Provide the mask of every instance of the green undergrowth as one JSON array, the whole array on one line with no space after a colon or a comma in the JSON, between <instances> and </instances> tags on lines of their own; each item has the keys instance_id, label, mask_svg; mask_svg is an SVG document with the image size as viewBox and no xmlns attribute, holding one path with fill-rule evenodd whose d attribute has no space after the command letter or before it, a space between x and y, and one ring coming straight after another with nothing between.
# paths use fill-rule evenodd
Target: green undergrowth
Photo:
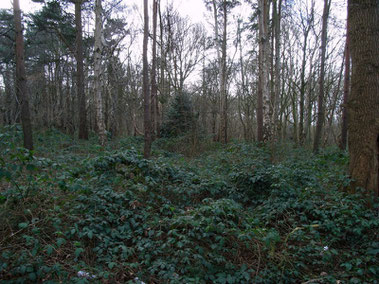
<instances>
[{"instance_id":1,"label":"green undergrowth","mask_svg":"<svg viewBox=\"0 0 379 284\"><path fill-rule=\"evenodd\" d=\"M18 126L0 130L0 283L128 283L265 283L296 283L310 281L321 283L376 283L379 276L379 223L377 201L370 201L374 208L367 208L367 198L360 194L346 194L340 190L350 182L346 174L347 154L334 149L327 149L316 155L292 145L277 145L275 151L280 154L274 160L269 148L249 143L231 143L223 148L217 145L195 158L189 158L160 147L163 142L166 146L169 141L157 141L153 146L153 160L144 160L142 154L143 140L139 137L128 137L109 142L105 149L98 146L96 136L85 142L74 139L55 130L35 134L36 145L34 153L20 148L22 135Z\"/></svg>"}]
</instances>

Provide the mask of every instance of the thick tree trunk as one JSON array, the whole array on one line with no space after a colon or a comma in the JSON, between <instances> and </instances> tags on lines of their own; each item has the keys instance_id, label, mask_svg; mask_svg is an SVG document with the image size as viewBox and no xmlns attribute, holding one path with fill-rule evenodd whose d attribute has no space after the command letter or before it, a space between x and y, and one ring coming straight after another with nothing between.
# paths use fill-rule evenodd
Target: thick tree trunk
<instances>
[{"instance_id":1,"label":"thick tree trunk","mask_svg":"<svg viewBox=\"0 0 379 284\"><path fill-rule=\"evenodd\" d=\"M149 29L148 6L148 0L144 0L144 26L143 49L143 88L144 102L144 158L150 158L151 150L151 114L150 101L149 82L148 71L149 65L148 67L147 51L148 43Z\"/></svg>"},{"instance_id":2,"label":"thick tree trunk","mask_svg":"<svg viewBox=\"0 0 379 284\"><path fill-rule=\"evenodd\" d=\"M259 79L258 102L257 116L258 126L258 140L265 142L270 141L272 137L272 125L270 113L269 74L269 62L268 58L270 45L269 44L268 29L269 11L269 7L268 0L258 0L259 10Z\"/></svg>"},{"instance_id":3,"label":"thick tree trunk","mask_svg":"<svg viewBox=\"0 0 379 284\"><path fill-rule=\"evenodd\" d=\"M352 64L351 91L347 106L348 108L348 143L350 158L350 163L349 167L351 176L353 180L352 185L353 191L357 187L365 188L377 196L379 192L379 79L379 2L376 0L348 0L349 18L349 35Z\"/></svg>"},{"instance_id":4,"label":"thick tree trunk","mask_svg":"<svg viewBox=\"0 0 379 284\"><path fill-rule=\"evenodd\" d=\"M323 126L325 118L324 101L324 88L325 66L326 53L327 37L327 27L329 15L329 11L331 2L331 0L324 0L324 7L322 21L321 49L321 61L319 85L318 109L316 128L313 150L314 152L318 152L320 144L322 133Z\"/></svg>"},{"instance_id":5,"label":"thick tree trunk","mask_svg":"<svg viewBox=\"0 0 379 284\"><path fill-rule=\"evenodd\" d=\"M29 106L29 103L27 89L27 81L25 72L24 51L24 44L22 27L21 20L21 12L19 2L19 0L13 0L14 17L15 25L15 49L16 59L16 97L20 100L21 106L21 117L23 132L24 147L30 150L33 149L32 128Z\"/></svg>"},{"instance_id":6,"label":"thick tree trunk","mask_svg":"<svg viewBox=\"0 0 379 284\"><path fill-rule=\"evenodd\" d=\"M79 113L79 139L83 139L87 140L88 138L87 118L86 111L86 102L84 86L83 55L82 27L81 8L82 0L75 0L75 14L76 36L76 50L77 72L76 76L77 84L78 107Z\"/></svg>"},{"instance_id":7,"label":"thick tree trunk","mask_svg":"<svg viewBox=\"0 0 379 284\"><path fill-rule=\"evenodd\" d=\"M96 120L100 143L103 147L106 143L106 137L104 115L103 97L102 80L103 71L102 68L102 52L103 48L102 39L103 28L102 13L102 0L96 0L95 7L95 28L94 61L94 81L96 105Z\"/></svg>"}]
</instances>

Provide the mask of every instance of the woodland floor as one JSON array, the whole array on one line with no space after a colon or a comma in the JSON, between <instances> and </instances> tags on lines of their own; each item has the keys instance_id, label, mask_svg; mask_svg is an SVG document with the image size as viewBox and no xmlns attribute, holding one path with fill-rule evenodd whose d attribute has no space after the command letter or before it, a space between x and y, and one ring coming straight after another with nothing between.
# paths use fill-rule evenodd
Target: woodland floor
<instances>
[{"instance_id":1,"label":"woodland floor","mask_svg":"<svg viewBox=\"0 0 379 284\"><path fill-rule=\"evenodd\" d=\"M360 194L347 194L340 190L350 182L346 174L348 155L335 148L328 148L315 155L308 150L289 144L280 144L267 148L251 143L232 142L225 147L205 140L193 145L188 138L160 139L153 143L153 158L148 161L142 158L143 139L139 137L128 137L109 142L105 149L99 147L95 135L88 141L79 141L56 130L35 133L35 150L32 154L21 147L22 133L18 125L0 129L0 283L241 283L337 283L379 283L379 232L378 201L370 201L374 208L368 210L366 197Z\"/></svg>"}]
</instances>

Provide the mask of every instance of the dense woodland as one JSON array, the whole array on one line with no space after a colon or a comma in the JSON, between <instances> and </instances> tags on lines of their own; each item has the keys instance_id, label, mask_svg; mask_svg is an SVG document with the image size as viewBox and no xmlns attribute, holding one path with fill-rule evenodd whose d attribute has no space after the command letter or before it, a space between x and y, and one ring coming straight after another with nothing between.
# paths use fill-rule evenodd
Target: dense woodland
<instances>
[{"instance_id":1,"label":"dense woodland","mask_svg":"<svg viewBox=\"0 0 379 284\"><path fill-rule=\"evenodd\" d=\"M24 14L18 0L13 0L13 9L0 9L0 283L371 283L378 283L379 272L379 1L372 0L203 0L206 13L202 22L195 22L178 8L175 1L145 0L136 5L119 0L32 0L39 8Z\"/></svg>"}]
</instances>

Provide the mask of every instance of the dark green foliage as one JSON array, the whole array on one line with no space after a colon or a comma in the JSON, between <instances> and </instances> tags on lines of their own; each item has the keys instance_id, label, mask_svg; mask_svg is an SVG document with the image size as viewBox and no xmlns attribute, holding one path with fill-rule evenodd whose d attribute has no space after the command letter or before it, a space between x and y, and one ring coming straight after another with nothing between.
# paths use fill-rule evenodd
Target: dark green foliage
<instances>
[{"instance_id":1,"label":"dark green foliage","mask_svg":"<svg viewBox=\"0 0 379 284\"><path fill-rule=\"evenodd\" d=\"M0 222L0 283L45 283L134 282L135 276L147 283L297 283L315 279L320 283L335 283L337 279L347 283L376 283L379 276L378 264L379 244L378 239L379 225L376 201L371 201L375 209L368 209L365 200L361 194L351 195L338 191L350 181L345 175L347 155L335 149L329 149L317 155L286 145L284 149L279 145L275 151L281 153L280 161L272 164L270 150L251 144L235 143L203 154L201 158L189 160L180 155L155 148L155 160L143 160L141 153L143 140L130 137L111 143L102 152L96 145L96 136L89 142L78 141L53 130L38 134L35 154L17 147L21 142L21 130L14 126L2 130L0 137L0 219L5 221ZM91 280L78 277L78 270L97 277Z\"/></svg>"},{"instance_id":2,"label":"dark green foliage","mask_svg":"<svg viewBox=\"0 0 379 284\"><path fill-rule=\"evenodd\" d=\"M163 124L161 130L161 137L176 137L187 133L195 130L195 119L192 107L192 103L188 95L183 93L184 94L178 94L174 97Z\"/></svg>"}]
</instances>

